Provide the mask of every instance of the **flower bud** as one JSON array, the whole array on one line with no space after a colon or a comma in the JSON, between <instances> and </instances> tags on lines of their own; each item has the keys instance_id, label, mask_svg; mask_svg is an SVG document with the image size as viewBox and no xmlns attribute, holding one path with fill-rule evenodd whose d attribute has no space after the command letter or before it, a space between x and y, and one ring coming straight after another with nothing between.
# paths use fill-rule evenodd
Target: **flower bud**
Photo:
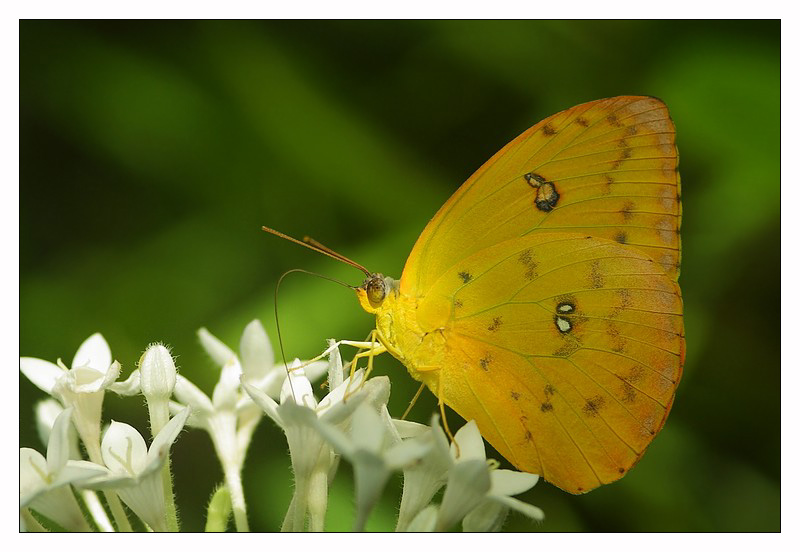
<instances>
[{"instance_id":1,"label":"flower bud","mask_svg":"<svg viewBox=\"0 0 800 552\"><path fill-rule=\"evenodd\" d=\"M145 352L140 359L139 364L141 390L147 399L159 398L166 399L170 397L175 386L177 370L169 350L161 344L152 344Z\"/></svg>"}]
</instances>

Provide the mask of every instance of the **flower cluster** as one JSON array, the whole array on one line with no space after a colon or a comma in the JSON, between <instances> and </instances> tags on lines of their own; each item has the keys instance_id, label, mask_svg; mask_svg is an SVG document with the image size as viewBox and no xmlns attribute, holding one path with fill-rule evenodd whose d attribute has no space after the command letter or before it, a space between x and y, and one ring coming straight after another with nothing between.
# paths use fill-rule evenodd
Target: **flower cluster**
<instances>
[{"instance_id":1,"label":"flower cluster","mask_svg":"<svg viewBox=\"0 0 800 552\"><path fill-rule=\"evenodd\" d=\"M125 381L118 381L121 365L113 360L108 344L99 333L88 338L79 348L70 366L27 357L20 359L20 371L38 387L53 397L36 405L37 429L47 448L45 456L30 448L20 448L20 524L24 530L44 530L42 518L68 531L130 531L134 527L121 503L125 504L143 526L154 531L178 531L169 452L183 428L200 428L209 434L225 477L209 504L206 530L223 530L232 512L237 531L249 530L242 469L255 428L265 415L285 432L294 478L294 493L281 529L285 531L324 531L329 487L342 457L352 464L355 481L356 518L352 529L362 531L393 472L402 472L404 481L396 531L446 531L460 523L465 531L498 531L512 508L535 520L544 519L540 509L511 497L534 487L539 476L500 469L485 456L483 440L474 421L459 429L451 444L435 415L430 425L392 419L387 407L391 387L387 377L366 378L362 369L348 374L335 340L319 357L303 362L296 359L289 366L275 362L272 347L262 325L256 319L245 328L237 354L205 329L198 330L199 342L219 368L219 379L210 397L177 371L170 351L161 344L150 345L139 360L138 366ZM143 394L150 414L151 444L132 426L113 420L101 431L103 397L106 390L125 396ZM328 394L318 401L311 382L326 373ZM81 457L80 440L89 459ZM105 506L96 493L104 493Z\"/></svg>"}]
</instances>

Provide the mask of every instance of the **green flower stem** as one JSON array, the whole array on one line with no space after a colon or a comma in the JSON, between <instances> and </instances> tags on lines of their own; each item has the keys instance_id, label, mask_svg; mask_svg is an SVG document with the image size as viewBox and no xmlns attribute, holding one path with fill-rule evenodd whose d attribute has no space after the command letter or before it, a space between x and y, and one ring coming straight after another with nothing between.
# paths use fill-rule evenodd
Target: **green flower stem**
<instances>
[{"instance_id":1,"label":"green flower stem","mask_svg":"<svg viewBox=\"0 0 800 552\"><path fill-rule=\"evenodd\" d=\"M288 532L292 530L293 523L296 498L296 492L292 497L290 504L280 530L282 532Z\"/></svg>"},{"instance_id":2,"label":"green flower stem","mask_svg":"<svg viewBox=\"0 0 800 552\"><path fill-rule=\"evenodd\" d=\"M230 493L230 498L237 532L249 532L249 527L241 477L241 473L238 466L225 467L225 473L226 485Z\"/></svg>"},{"instance_id":3,"label":"green flower stem","mask_svg":"<svg viewBox=\"0 0 800 552\"><path fill-rule=\"evenodd\" d=\"M93 490L85 489L80 492L81 497L97 528L102 532L113 532L114 530L113 526L109 520L108 515L99 499L96 493Z\"/></svg>"},{"instance_id":4,"label":"green flower stem","mask_svg":"<svg viewBox=\"0 0 800 552\"><path fill-rule=\"evenodd\" d=\"M110 490L105 490L103 493L110 508L114 519L120 532L133 532L132 528L119 498L115 492Z\"/></svg>"},{"instance_id":5,"label":"green flower stem","mask_svg":"<svg viewBox=\"0 0 800 552\"><path fill-rule=\"evenodd\" d=\"M110 508L118 529L121 532L132 532L132 528L120 500L115 492L110 490L105 490L103 493ZM85 439L83 434L80 434L86 448L89 459L93 462L101 465L105 465L100 448L99 441L99 433L96 440L89 440Z\"/></svg>"},{"instance_id":6,"label":"green flower stem","mask_svg":"<svg viewBox=\"0 0 800 552\"><path fill-rule=\"evenodd\" d=\"M171 462L168 456L162 469L162 481L164 494L166 513L166 524L168 532L177 532L179 528L177 513L174 497L171 472ZM167 399L159 400L148 400L148 408L150 416L151 432L153 437L158 434L169 421L169 404Z\"/></svg>"},{"instance_id":7,"label":"green flower stem","mask_svg":"<svg viewBox=\"0 0 800 552\"><path fill-rule=\"evenodd\" d=\"M28 532L49 532L45 527L41 525L39 521L34 517L28 508L24 508L21 512L21 516L24 522L25 530Z\"/></svg>"},{"instance_id":8,"label":"green flower stem","mask_svg":"<svg viewBox=\"0 0 800 552\"><path fill-rule=\"evenodd\" d=\"M321 453L320 459L311 475L309 483L308 509L309 515L309 530L313 532L322 532L324 528L325 517L327 508L328 490L328 463ZM326 456L330 455L326 447L323 454Z\"/></svg>"},{"instance_id":9,"label":"green flower stem","mask_svg":"<svg viewBox=\"0 0 800 552\"><path fill-rule=\"evenodd\" d=\"M308 488L308 481L306 477L296 477L295 480L296 481L295 494L293 501L294 510L291 531L294 532L303 532L305 529L305 520L307 508Z\"/></svg>"},{"instance_id":10,"label":"green flower stem","mask_svg":"<svg viewBox=\"0 0 800 552\"><path fill-rule=\"evenodd\" d=\"M220 485L213 494L208 506L207 515L207 519L205 527L205 532L225 532L232 511L231 498L231 494L226 485Z\"/></svg>"},{"instance_id":11,"label":"green flower stem","mask_svg":"<svg viewBox=\"0 0 800 552\"><path fill-rule=\"evenodd\" d=\"M241 471L243 459L239 458L238 449L236 441L236 414L232 411L225 410L218 412L209 419L209 434L222 467L228 489L230 493L235 524L238 532L249 532L246 503L242 486Z\"/></svg>"}]
</instances>

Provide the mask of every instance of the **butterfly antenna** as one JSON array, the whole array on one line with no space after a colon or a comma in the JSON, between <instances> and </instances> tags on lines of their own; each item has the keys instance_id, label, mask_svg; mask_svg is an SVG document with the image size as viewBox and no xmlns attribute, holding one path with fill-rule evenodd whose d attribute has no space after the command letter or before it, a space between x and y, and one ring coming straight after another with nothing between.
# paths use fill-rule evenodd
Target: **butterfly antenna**
<instances>
[{"instance_id":1,"label":"butterfly antenna","mask_svg":"<svg viewBox=\"0 0 800 552\"><path fill-rule=\"evenodd\" d=\"M302 241L294 238L283 233L268 227L262 225L262 230L297 244L308 248L312 250L330 257L349 265L363 272L369 278L372 274L365 267L325 246L309 237L305 237Z\"/></svg>"},{"instance_id":2,"label":"butterfly antenna","mask_svg":"<svg viewBox=\"0 0 800 552\"><path fill-rule=\"evenodd\" d=\"M285 352L281 332L278 313L278 294L280 286L285 277L292 273L303 273L322 278L352 289L356 289L356 287L343 282L337 279L327 276L302 269L292 269L283 273L280 277L276 285L275 291L274 308L274 312L280 351L283 362L286 368L287 374L292 395L296 396L294 391L293 384L291 379L289 366L286 360Z\"/></svg>"}]
</instances>

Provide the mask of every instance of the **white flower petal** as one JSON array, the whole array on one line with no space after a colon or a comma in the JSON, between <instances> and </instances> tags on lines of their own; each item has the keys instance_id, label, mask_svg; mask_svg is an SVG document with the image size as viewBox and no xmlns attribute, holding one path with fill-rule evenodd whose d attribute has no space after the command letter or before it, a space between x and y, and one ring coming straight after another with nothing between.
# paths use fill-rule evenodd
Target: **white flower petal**
<instances>
[{"instance_id":1,"label":"white flower petal","mask_svg":"<svg viewBox=\"0 0 800 552\"><path fill-rule=\"evenodd\" d=\"M219 380L214 389L212 396L212 402L215 409L235 409L238 398L238 394L242 373L241 366L237 357L232 356L222 368Z\"/></svg>"},{"instance_id":2,"label":"white flower petal","mask_svg":"<svg viewBox=\"0 0 800 552\"><path fill-rule=\"evenodd\" d=\"M364 450L376 455L382 450L384 441L385 431L380 415L369 405L362 403L353 414L351 430L352 442L357 449Z\"/></svg>"},{"instance_id":3,"label":"white flower petal","mask_svg":"<svg viewBox=\"0 0 800 552\"><path fill-rule=\"evenodd\" d=\"M160 472L153 472L139 480L137 485L117 487L117 494L134 513L156 532L162 532L167 531L162 478Z\"/></svg>"},{"instance_id":4,"label":"white flower petal","mask_svg":"<svg viewBox=\"0 0 800 552\"><path fill-rule=\"evenodd\" d=\"M401 469L410 465L424 456L432 449L432 443L419 439L412 439L395 444L387 450L385 456L388 466L392 469Z\"/></svg>"},{"instance_id":5,"label":"white flower petal","mask_svg":"<svg viewBox=\"0 0 800 552\"><path fill-rule=\"evenodd\" d=\"M416 437L423 434L428 431L429 431L430 427L424 424L411 421L396 419L392 419L392 423L393 423L399 436L404 439Z\"/></svg>"},{"instance_id":6,"label":"white flower petal","mask_svg":"<svg viewBox=\"0 0 800 552\"><path fill-rule=\"evenodd\" d=\"M484 460L472 459L459 461L451 468L446 489L443 496L437 524L437 531L445 531L461 520L468 513L482 502L490 488L490 480L488 466Z\"/></svg>"},{"instance_id":7,"label":"white flower petal","mask_svg":"<svg viewBox=\"0 0 800 552\"><path fill-rule=\"evenodd\" d=\"M284 381L281 392L281 404L291 400L297 404L311 408L315 408L317 404L313 391L312 385L306 376L303 369L299 368L300 364L299 360L295 360L289 372L289 377Z\"/></svg>"},{"instance_id":8,"label":"white flower petal","mask_svg":"<svg viewBox=\"0 0 800 552\"><path fill-rule=\"evenodd\" d=\"M92 462L80 460L70 460L60 471L54 484L62 485L69 484L73 484L99 477L108 475L110 473L108 469Z\"/></svg>"},{"instance_id":9,"label":"white flower petal","mask_svg":"<svg viewBox=\"0 0 800 552\"><path fill-rule=\"evenodd\" d=\"M484 443L477 426L475 420L471 420L457 431L454 437L455 442L451 444L451 454L456 461L477 460L485 461L486 459Z\"/></svg>"},{"instance_id":10,"label":"white flower petal","mask_svg":"<svg viewBox=\"0 0 800 552\"><path fill-rule=\"evenodd\" d=\"M431 504L418 513L406 529L407 532L433 532L436 526L438 511L438 506Z\"/></svg>"},{"instance_id":11,"label":"white flower petal","mask_svg":"<svg viewBox=\"0 0 800 552\"><path fill-rule=\"evenodd\" d=\"M494 495L509 496L517 495L526 491L535 486L539 479L539 475L511 470L501 469L495 469L490 474L492 486L491 487L490 494Z\"/></svg>"},{"instance_id":12,"label":"white flower petal","mask_svg":"<svg viewBox=\"0 0 800 552\"><path fill-rule=\"evenodd\" d=\"M544 512L539 508L511 497L503 496L492 496L491 499L499 502L512 509L524 514L528 517L537 521L543 521L545 517Z\"/></svg>"},{"instance_id":13,"label":"white flower petal","mask_svg":"<svg viewBox=\"0 0 800 552\"><path fill-rule=\"evenodd\" d=\"M111 371L101 372L93 368L86 366L79 366L71 369L68 374L69 382L71 389L74 393L85 394L98 392L104 390L105 375Z\"/></svg>"},{"instance_id":14,"label":"white flower petal","mask_svg":"<svg viewBox=\"0 0 800 552\"><path fill-rule=\"evenodd\" d=\"M147 464L147 447L140 433L130 425L112 420L111 424L106 431L101 444L101 450L104 463L114 474L134 477L143 471Z\"/></svg>"},{"instance_id":15,"label":"white flower petal","mask_svg":"<svg viewBox=\"0 0 800 552\"><path fill-rule=\"evenodd\" d=\"M347 457L352 458L356 450L350 439L346 434L336 427L323 421L317 421L315 427L319 432L331 445L337 452Z\"/></svg>"},{"instance_id":16,"label":"white flower petal","mask_svg":"<svg viewBox=\"0 0 800 552\"><path fill-rule=\"evenodd\" d=\"M83 342L76 353L71 364L72 368L81 367L90 367L104 375L112 363L112 357L110 349L106 341L100 333L95 333Z\"/></svg>"},{"instance_id":17,"label":"white flower petal","mask_svg":"<svg viewBox=\"0 0 800 552\"><path fill-rule=\"evenodd\" d=\"M147 470L158 470L166 460L169 454L169 450L182 430L191 411L191 407L187 407L168 422L155 437L147 454Z\"/></svg>"},{"instance_id":18,"label":"white flower petal","mask_svg":"<svg viewBox=\"0 0 800 552\"><path fill-rule=\"evenodd\" d=\"M197 332L201 345L206 351L215 363L219 366L224 366L231 357L235 356L234 352L205 328L200 328Z\"/></svg>"},{"instance_id":19,"label":"white flower petal","mask_svg":"<svg viewBox=\"0 0 800 552\"><path fill-rule=\"evenodd\" d=\"M382 458L364 449L357 449L351 458L353 464L356 493L356 501L357 509L355 531L363 531L367 517L379 499L390 474Z\"/></svg>"},{"instance_id":20,"label":"white flower petal","mask_svg":"<svg viewBox=\"0 0 800 552\"><path fill-rule=\"evenodd\" d=\"M246 380L251 381L256 381L264 378L273 367L274 363L274 353L265 329L259 320L255 319L248 324L244 329L240 343L240 352L243 375Z\"/></svg>"},{"instance_id":21,"label":"white flower petal","mask_svg":"<svg viewBox=\"0 0 800 552\"><path fill-rule=\"evenodd\" d=\"M68 486L55 487L37 496L30 502L29 507L55 522L68 531L76 532L81 531L89 531L90 529L71 490Z\"/></svg>"},{"instance_id":22,"label":"white flower petal","mask_svg":"<svg viewBox=\"0 0 800 552\"><path fill-rule=\"evenodd\" d=\"M343 370L343 366L340 352L338 346L334 347L335 340L328 340L329 347L333 347L330 353L327 365L328 379L328 387L332 390L340 386L344 379Z\"/></svg>"},{"instance_id":23,"label":"white flower petal","mask_svg":"<svg viewBox=\"0 0 800 552\"><path fill-rule=\"evenodd\" d=\"M344 397L346 392L352 395L359 390L363 376L363 369L359 369L354 373L352 380L352 384L350 384L351 378L344 379L341 384L333 388L326 397L321 400L319 404L319 408L324 408L334 403L341 402Z\"/></svg>"},{"instance_id":24,"label":"white flower petal","mask_svg":"<svg viewBox=\"0 0 800 552\"><path fill-rule=\"evenodd\" d=\"M138 369L135 369L125 381L112 383L106 388L121 396L131 396L139 394L141 392L140 377L140 373Z\"/></svg>"},{"instance_id":25,"label":"white flower petal","mask_svg":"<svg viewBox=\"0 0 800 552\"><path fill-rule=\"evenodd\" d=\"M463 532L496 532L500 530L505 520L508 513L508 507L496 501L490 500L485 500L463 518Z\"/></svg>"},{"instance_id":26,"label":"white flower petal","mask_svg":"<svg viewBox=\"0 0 800 552\"><path fill-rule=\"evenodd\" d=\"M67 373L61 368L55 364L41 359L29 357L20 357L20 371L35 385L43 391L52 395L57 381Z\"/></svg>"},{"instance_id":27,"label":"white flower petal","mask_svg":"<svg viewBox=\"0 0 800 552\"><path fill-rule=\"evenodd\" d=\"M175 397L181 402L192 407L194 414L199 416L202 411L208 415L212 412L214 408L211 401L206 394L186 378L184 376L178 375L176 378L176 385L174 391Z\"/></svg>"},{"instance_id":28,"label":"white flower petal","mask_svg":"<svg viewBox=\"0 0 800 552\"><path fill-rule=\"evenodd\" d=\"M48 443L50 434L54 423L59 414L64 410L62 405L57 401L51 398L38 401L35 407L35 415L37 428L37 432L42 443L46 447Z\"/></svg>"},{"instance_id":29,"label":"white flower petal","mask_svg":"<svg viewBox=\"0 0 800 552\"><path fill-rule=\"evenodd\" d=\"M53 428L50 435L47 451L47 466L49 474L56 474L65 466L69 457L69 431L71 424L72 408L67 408L59 414L55 421Z\"/></svg>"},{"instance_id":30,"label":"white flower petal","mask_svg":"<svg viewBox=\"0 0 800 552\"><path fill-rule=\"evenodd\" d=\"M242 385L245 391L260 408L280 427L285 426L284 422L278 412L278 404L268 395L249 383L243 382Z\"/></svg>"},{"instance_id":31,"label":"white flower petal","mask_svg":"<svg viewBox=\"0 0 800 552\"><path fill-rule=\"evenodd\" d=\"M114 383L118 379L121 369L121 367L118 361L113 361L105 373L102 383L102 388L104 389L108 387Z\"/></svg>"},{"instance_id":32,"label":"white flower petal","mask_svg":"<svg viewBox=\"0 0 800 552\"><path fill-rule=\"evenodd\" d=\"M19 457L19 467L20 507L26 506L35 496L49 485L49 476L47 468L47 461L38 451L28 448L20 448Z\"/></svg>"}]
</instances>

